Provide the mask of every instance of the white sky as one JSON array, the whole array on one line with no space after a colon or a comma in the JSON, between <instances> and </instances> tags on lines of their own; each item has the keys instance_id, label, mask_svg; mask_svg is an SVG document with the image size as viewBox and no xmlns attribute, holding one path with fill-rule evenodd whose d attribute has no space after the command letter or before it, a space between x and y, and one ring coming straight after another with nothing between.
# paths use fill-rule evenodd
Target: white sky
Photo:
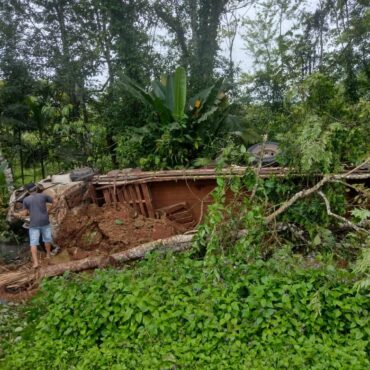
<instances>
[{"instance_id":1,"label":"white sky","mask_svg":"<svg viewBox=\"0 0 370 370\"><path fill-rule=\"evenodd\" d=\"M252 72L253 68L253 56L249 55L243 40L242 37L243 31L243 27L239 25L239 29L234 43L233 56L234 62L240 66L241 72ZM238 16L242 18L247 18L253 19L256 14L256 10L254 5L245 8L238 11ZM301 9L304 9L308 11L313 11L317 6L320 0L304 0L301 5ZM223 51L224 56L228 56L227 46L223 43L221 43L221 47ZM287 32L292 23L290 21L286 21L283 27Z\"/></svg>"},{"instance_id":2,"label":"white sky","mask_svg":"<svg viewBox=\"0 0 370 370\"><path fill-rule=\"evenodd\" d=\"M236 65L239 66L242 73L251 73L253 70L253 57L249 55L245 45L242 37L243 31L243 26L239 25L238 31L234 42L233 53L233 59ZM162 46L159 40L160 37L166 37L166 30L162 28L157 28L155 32L157 39L154 44L155 49L156 49L160 52L166 53L166 47ZM248 6L248 7L238 10L237 17L245 18L247 17L253 19L256 14L255 6ZM301 4L308 10L314 10L316 6L320 0L307 0ZM227 58L229 53L226 41L221 42L220 46L221 48L221 53ZM102 75L97 76L96 82L99 84L105 82L107 77L107 73L104 69L101 74ZM284 27L287 30L291 24L291 22L287 21Z\"/></svg>"}]
</instances>

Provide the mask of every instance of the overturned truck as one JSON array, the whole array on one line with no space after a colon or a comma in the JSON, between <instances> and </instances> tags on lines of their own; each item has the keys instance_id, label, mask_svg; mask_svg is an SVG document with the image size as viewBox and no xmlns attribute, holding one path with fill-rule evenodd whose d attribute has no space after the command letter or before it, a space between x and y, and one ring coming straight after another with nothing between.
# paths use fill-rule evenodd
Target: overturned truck
<instances>
[{"instance_id":1,"label":"overturned truck","mask_svg":"<svg viewBox=\"0 0 370 370\"><path fill-rule=\"evenodd\" d=\"M52 266L44 265L40 272L31 274L21 271L2 277L4 281L0 287L18 288L24 282L34 281L41 276L53 276L67 271L79 271L89 268L100 267L141 257L147 252L155 248L160 244L172 249L182 249L190 245L192 231L202 222L209 206L213 202L212 193L216 186L218 177L229 178L243 175L252 168L233 166L219 170L211 168L146 172L134 169L118 170L102 175L96 174L90 169L82 170L63 175L55 175L38 183L39 190L53 197L58 203L50 212L50 218L53 229L53 236L57 244L61 246L62 252L52 260ZM307 196L320 188L325 182L340 179L357 182L369 182L370 175L367 167L359 167L337 175L317 176L318 183L310 189L306 189L298 193L266 218L267 223L271 222L291 204L301 197ZM16 213L22 206L22 201L28 193L22 188L13 192L10 201L8 220L13 223L17 220ZM289 173L288 169L277 167L254 168L260 178L273 176L284 177ZM226 197L232 197L230 192Z\"/></svg>"},{"instance_id":2,"label":"overturned truck","mask_svg":"<svg viewBox=\"0 0 370 370\"><path fill-rule=\"evenodd\" d=\"M50 218L56 243L67 250L70 259L78 259L93 255L112 253L133 247L139 244L186 233L195 228L203 219L208 207L212 202L212 192L216 185L217 176L229 177L245 175L246 167L234 166L217 171L213 168L146 172L134 169L116 170L103 175L96 174L90 169L81 170L62 175L54 175L37 183L39 191L51 196L57 201L57 205L50 212ZM22 187L12 193L8 215L8 222L18 222L16 212L22 208L22 202L27 192ZM284 176L287 170L276 167L270 167L260 169L260 176Z\"/></svg>"},{"instance_id":3,"label":"overturned truck","mask_svg":"<svg viewBox=\"0 0 370 370\"><path fill-rule=\"evenodd\" d=\"M58 244L69 247L73 246L87 249L96 247L100 244L109 243L114 247L129 247L136 243L159 239L186 232L193 229L202 222L208 207L213 201L211 193L215 189L217 177L229 178L235 176L242 176L246 173L247 167L232 166L221 170L210 168L183 170L153 171L151 172L134 169L115 170L103 175L94 173L92 169L84 169L61 175L54 175L38 183L39 191L56 198L57 204L50 213L50 217L53 229L53 235ZM8 221L14 223L17 219L16 212L22 208L22 201L28 192L21 188L13 192L9 203ZM283 177L287 175L288 169L277 167L259 168L259 176L263 178L271 176ZM356 171L351 175L368 173L367 167ZM141 236L134 230L142 230Z\"/></svg>"}]
</instances>

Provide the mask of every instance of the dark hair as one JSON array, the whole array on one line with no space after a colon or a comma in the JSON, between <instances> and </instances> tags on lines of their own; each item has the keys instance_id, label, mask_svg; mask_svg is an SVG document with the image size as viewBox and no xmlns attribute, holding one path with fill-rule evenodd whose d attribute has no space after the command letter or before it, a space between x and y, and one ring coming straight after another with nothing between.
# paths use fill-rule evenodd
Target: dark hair
<instances>
[{"instance_id":1,"label":"dark hair","mask_svg":"<svg viewBox=\"0 0 370 370\"><path fill-rule=\"evenodd\" d=\"M29 192L33 192L37 190L37 186L33 183L28 183L30 184L25 185L25 189Z\"/></svg>"}]
</instances>

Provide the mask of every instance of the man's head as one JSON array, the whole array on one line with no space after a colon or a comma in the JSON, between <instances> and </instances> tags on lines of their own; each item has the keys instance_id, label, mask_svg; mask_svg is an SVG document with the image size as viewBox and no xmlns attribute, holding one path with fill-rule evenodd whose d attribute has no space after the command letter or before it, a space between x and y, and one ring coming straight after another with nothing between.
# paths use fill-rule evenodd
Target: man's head
<instances>
[{"instance_id":1,"label":"man's head","mask_svg":"<svg viewBox=\"0 0 370 370\"><path fill-rule=\"evenodd\" d=\"M30 183L26 185L25 184L25 188L29 193L33 193L36 192L37 188L37 187L34 183Z\"/></svg>"}]
</instances>

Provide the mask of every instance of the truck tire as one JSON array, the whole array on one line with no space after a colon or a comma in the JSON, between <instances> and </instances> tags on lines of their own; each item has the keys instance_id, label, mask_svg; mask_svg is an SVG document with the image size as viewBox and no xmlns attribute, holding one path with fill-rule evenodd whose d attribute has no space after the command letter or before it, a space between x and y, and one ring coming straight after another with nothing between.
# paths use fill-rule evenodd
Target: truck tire
<instances>
[{"instance_id":1,"label":"truck tire","mask_svg":"<svg viewBox=\"0 0 370 370\"><path fill-rule=\"evenodd\" d=\"M279 151L278 143L274 142L266 142L264 146L264 151L262 159L262 164L267 165L271 165L275 163L276 163L276 157ZM260 153L264 145L260 144L256 144L248 148L248 152L254 156L255 158L255 162L256 164L259 160L261 154Z\"/></svg>"},{"instance_id":2,"label":"truck tire","mask_svg":"<svg viewBox=\"0 0 370 370\"><path fill-rule=\"evenodd\" d=\"M78 181L87 181L91 179L94 176L95 172L92 168L88 167L84 167L84 168L74 170L70 172L70 177L73 182Z\"/></svg>"}]
</instances>

